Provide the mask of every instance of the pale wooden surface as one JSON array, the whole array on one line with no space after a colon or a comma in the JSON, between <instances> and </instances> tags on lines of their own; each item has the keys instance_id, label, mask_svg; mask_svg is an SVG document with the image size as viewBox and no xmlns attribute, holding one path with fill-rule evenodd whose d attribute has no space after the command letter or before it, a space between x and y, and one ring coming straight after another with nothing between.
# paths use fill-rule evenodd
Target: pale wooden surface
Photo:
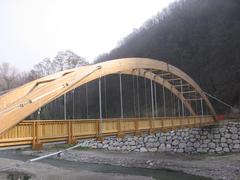
<instances>
[{"instance_id":1,"label":"pale wooden surface","mask_svg":"<svg viewBox=\"0 0 240 180\"><path fill-rule=\"evenodd\" d=\"M170 131L169 130L181 129L187 127L197 127L212 124L215 122L213 116L190 116L186 117L159 117L154 119L150 117L151 118L135 118L113 119L103 119L102 124L102 130L98 127L99 119L79 120L30 120L24 121L20 123L0 136L0 147L4 147L20 145L33 145L36 143L42 143L62 141L68 141L69 137L75 140L87 138L96 138L99 136L106 136L122 134L128 133L145 132ZM72 127L72 132L68 131L70 124L70 130ZM101 123L99 125L101 128Z\"/></svg>"},{"instance_id":2,"label":"pale wooden surface","mask_svg":"<svg viewBox=\"0 0 240 180\"><path fill-rule=\"evenodd\" d=\"M68 92L84 84L99 78L100 77L120 72L129 74L130 70L134 73L137 72L132 70L139 70L141 77L146 70L160 70L175 75L191 85L194 89L203 99L206 103L212 115L215 116L216 114L211 104L206 96L197 84L185 73L179 69L164 62L145 58L126 58L124 59L119 59L82 67L61 72L33 81L11 91L4 95L0 96L0 135L9 129L13 127L23 120L28 116L34 112L40 107L50 102ZM170 84L165 80L163 80L159 77L153 78L154 74L148 71L144 76L157 82L169 89L181 100L193 116L195 113L189 102L184 99L183 95L179 92Z\"/></svg>"}]
</instances>

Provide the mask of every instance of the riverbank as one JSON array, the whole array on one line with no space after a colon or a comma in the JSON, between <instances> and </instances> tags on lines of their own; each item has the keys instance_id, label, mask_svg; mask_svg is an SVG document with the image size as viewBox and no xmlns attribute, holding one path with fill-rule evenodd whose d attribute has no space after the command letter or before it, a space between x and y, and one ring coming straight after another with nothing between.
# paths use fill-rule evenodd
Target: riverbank
<instances>
[{"instance_id":1,"label":"riverbank","mask_svg":"<svg viewBox=\"0 0 240 180\"><path fill-rule=\"evenodd\" d=\"M229 153L234 152L240 152L240 124L239 120L222 121L212 125L199 128L188 128L166 132L160 132L148 134L149 133L143 133L138 136L134 136L133 134L127 134L122 138L118 138L114 136L106 137L101 141L97 141L96 139L82 140L80 142L81 146L84 147L109 150L114 151L124 151L147 152L172 152L192 154L198 153L221 154Z\"/></svg>"},{"instance_id":2,"label":"riverbank","mask_svg":"<svg viewBox=\"0 0 240 180\"><path fill-rule=\"evenodd\" d=\"M240 180L240 154L237 153L233 154L218 155L200 154L191 154L191 155L179 153L161 152L154 153L124 152L109 151L99 150L83 149L79 149L73 150L63 155L60 159L70 161L86 163L104 164L113 165L124 167L149 168L147 169L165 169L177 171L181 171L188 174L209 177L213 179L227 179ZM53 152L59 149L55 147L40 152L30 151L21 151L21 154L25 155L38 156Z\"/></svg>"}]
</instances>

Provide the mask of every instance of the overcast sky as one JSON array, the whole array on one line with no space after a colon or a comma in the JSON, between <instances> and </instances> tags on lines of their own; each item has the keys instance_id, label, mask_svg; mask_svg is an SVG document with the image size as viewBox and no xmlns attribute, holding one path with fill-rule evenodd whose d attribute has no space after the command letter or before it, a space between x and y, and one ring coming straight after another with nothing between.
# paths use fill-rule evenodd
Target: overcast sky
<instances>
[{"instance_id":1,"label":"overcast sky","mask_svg":"<svg viewBox=\"0 0 240 180\"><path fill-rule=\"evenodd\" d=\"M164 9L167 5L175 0L85 0L0 0L0 63L5 61L14 65L21 70L29 70L35 64L47 57L52 58L56 55L58 51L65 50L70 50L92 62L100 54L105 53L113 49L122 38L131 33L134 28L139 28L145 21Z\"/></svg>"}]
</instances>

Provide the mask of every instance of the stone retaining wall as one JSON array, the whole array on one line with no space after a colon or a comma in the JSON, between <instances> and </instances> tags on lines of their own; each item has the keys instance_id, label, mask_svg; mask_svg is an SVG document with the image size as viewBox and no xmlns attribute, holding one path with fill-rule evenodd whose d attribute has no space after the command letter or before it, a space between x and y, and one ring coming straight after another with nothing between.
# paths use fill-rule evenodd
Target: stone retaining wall
<instances>
[{"instance_id":1,"label":"stone retaining wall","mask_svg":"<svg viewBox=\"0 0 240 180\"><path fill-rule=\"evenodd\" d=\"M166 133L160 132L152 135L146 134L139 136L128 135L123 138L109 137L104 138L103 143L95 140L84 140L80 141L82 147L99 148L109 150L129 151L144 152L148 152L167 151L183 153L219 153L236 152L240 152L240 122L236 121L234 122L222 122L216 125L202 128L197 128L187 129L172 131Z\"/></svg>"}]
</instances>

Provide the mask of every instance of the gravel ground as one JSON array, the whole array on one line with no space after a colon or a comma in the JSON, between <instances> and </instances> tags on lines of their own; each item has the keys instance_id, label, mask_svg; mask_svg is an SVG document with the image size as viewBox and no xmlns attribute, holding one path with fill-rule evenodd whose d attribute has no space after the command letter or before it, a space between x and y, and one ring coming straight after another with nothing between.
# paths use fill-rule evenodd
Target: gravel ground
<instances>
[{"instance_id":1,"label":"gravel ground","mask_svg":"<svg viewBox=\"0 0 240 180\"><path fill-rule=\"evenodd\" d=\"M76 161L92 163L98 163L114 165L129 167L139 167L155 169L167 169L179 171L182 171L189 174L207 177L214 179L219 179L240 180L240 153L220 155L198 154L190 154L192 155L177 153L154 153L122 152L98 150L87 150L77 149L64 154L61 158L67 160L72 161ZM22 154L42 155L58 149L48 149L48 151L37 152L29 151L23 151Z\"/></svg>"},{"instance_id":2,"label":"gravel ground","mask_svg":"<svg viewBox=\"0 0 240 180\"><path fill-rule=\"evenodd\" d=\"M118 180L153 180L153 178L149 177L133 175L128 175L112 173L105 173L95 172L84 170L74 169L66 169L49 165L45 163L30 163L22 164L22 161L4 158L0 158L0 169L3 167L9 166L13 167L17 164L21 164L18 168L13 168L3 171L5 173L0 173L0 178L1 180L5 180L9 179L8 174L24 174L29 175L31 176L31 180L79 180L77 179L97 180L101 179L108 180L113 180L111 179Z\"/></svg>"},{"instance_id":3,"label":"gravel ground","mask_svg":"<svg viewBox=\"0 0 240 180\"><path fill-rule=\"evenodd\" d=\"M213 155L201 154L189 155L185 154L161 153L151 153L123 152L83 149L75 149L77 150L72 150L64 154L60 159L70 161L114 165L128 167L137 167L153 169L167 169L179 171L182 171L189 174L207 177L214 179L240 180L240 154ZM17 168L18 171L29 173L34 175L34 179L58 179L59 175L65 179L100 179L98 178L109 179L127 179L131 180L152 179L146 177L134 175L112 174L106 174L98 172L94 172L83 170L70 170L43 163L37 162L33 165L29 164L24 164ZM53 148L49 148L42 151L22 150L17 152L23 155L38 156L44 155L61 149L64 147ZM12 164L20 163L20 161L0 157L0 168Z\"/></svg>"}]
</instances>

